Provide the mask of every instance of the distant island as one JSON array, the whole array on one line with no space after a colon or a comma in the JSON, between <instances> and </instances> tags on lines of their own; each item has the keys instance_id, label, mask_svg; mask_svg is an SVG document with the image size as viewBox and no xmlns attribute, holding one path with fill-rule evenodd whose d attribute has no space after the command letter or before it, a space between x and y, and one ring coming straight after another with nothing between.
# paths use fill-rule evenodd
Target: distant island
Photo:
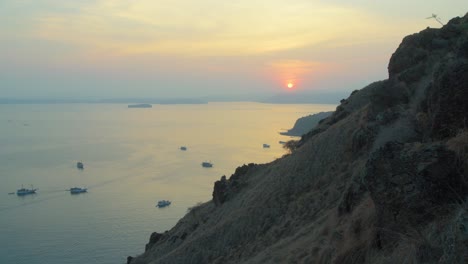
<instances>
[{"instance_id":1,"label":"distant island","mask_svg":"<svg viewBox=\"0 0 468 264\"><path fill-rule=\"evenodd\" d=\"M127 106L129 107L127 108L152 108L152 105L150 104L132 104Z\"/></svg>"},{"instance_id":2,"label":"distant island","mask_svg":"<svg viewBox=\"0 0 468 264\"><path fill-rule=\"evenodd\" d=\"M321 112L303 117L299 118L295 123L293 128L285 132L280 132L281 135L290 136L301 136L307 133L317 126L317 124L322 120L326 118L334 112L332 111L328 112Z\"/></svg>"},{"instance_id":3,"label":"distant island","mask_svg":"<svg viewBox=\"0 0 468 264\"><path fill-rule=\"evenodd\" d=\"M169 104L206 104L209 102L205 99L193 98L163 98L159 99L155 98L0 98L0 104L132 104L136 102L147 104L162 104L160 105Z\"/></svg>"},{"instance_id":4,"label":"distant island","mask_svg":"<svg viewBox=\"0 0 468 264\"><path fill-rule=\"evenodd\" d=\"M289 91L288 93L268 94L251 94L229 95L215 95L198 97L178 98L162 98L140 97L110 98L87 97L45 98L24 97L22 98L12 98L0 97L0 104L132 104L137 103L166 105L177 104L207 104L210 102L252 102L272 104L335 104L342 99L347 97L351 89L344 91L332 91L320 90L305 92L299 92Z\"/></svg>"}]
</instances>

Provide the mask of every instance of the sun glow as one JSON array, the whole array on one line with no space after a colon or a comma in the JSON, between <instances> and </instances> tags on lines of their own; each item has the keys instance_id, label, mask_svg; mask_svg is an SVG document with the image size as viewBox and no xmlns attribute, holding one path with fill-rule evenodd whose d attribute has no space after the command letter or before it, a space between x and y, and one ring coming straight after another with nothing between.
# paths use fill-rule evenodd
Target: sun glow
<instances>
[{"instance_id":1,"label":"sun glow","mask_svg":"<svg viewBox=\"0 0 468 264\"><path fill-rule=\"evenodd\" d=\"M290 82L287 84L288 89L292 89L294 86L294 84Z\"/></svg>"}]
</instances>

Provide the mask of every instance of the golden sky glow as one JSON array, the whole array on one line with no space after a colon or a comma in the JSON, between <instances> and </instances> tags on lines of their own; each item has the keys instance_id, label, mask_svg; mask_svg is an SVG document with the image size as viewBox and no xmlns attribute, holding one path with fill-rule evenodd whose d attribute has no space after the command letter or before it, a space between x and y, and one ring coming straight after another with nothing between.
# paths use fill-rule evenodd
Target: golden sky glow
<instances>
[{"instance_id":1,"label":"golden sky glow","mask_svg":"<svg viewBox=\"0 0 468 264\"><path fill-rule=\"evenodd\" d=\"M436 11L440 17L447 19L457 15L465 15L466 1L422 1L382 1L360 0L356 1L334 0L327 1L313 0L271 1L257 0L221 1L217 0L91 0L73 1L51 0L5 0L0 3L0 57L0 77L4 82L1 92L12 95L33 90L28 86L57 87L49 91L77 94L100 91L104 94L111 90L118 94L129 94L177 96L181 94L208 94L264 92L274 92L291 82L297 90L324 89L356 89L370 81L385 78L388 59L404 36L438 24L424 18ZM65 88L63 84L76 79L75 87ZM156 87L165 86L165 90Z\"/></svg>"},{"instance_id":2,"label":"golden sky glow","mask_svg":"<svg viewBox=\"0 0 468 264\"><path fill-rule=\"evenodd\" d=\"M281 1L269 1L267 6L264 1L251 1L247 4L241 5L237 2L213 1L155 1L151 0L135 1L115 1L101 0L84 7L77 13L51 13L40 17L34 30L38 37L48 40L73 43L91 50L121 54L156 54L192 56L217 56L255 55L299 48L313 45L340 38L342 41L348 39L345 43L334 43L334 45L342 45L348 42L364 41L367 34L372 33L376 39L398 33L397 28L383 20L379 21L372 15L353 8L347 8L311 1L305 1L295 5L286 5Z\"/></svg>"}]
</instances>

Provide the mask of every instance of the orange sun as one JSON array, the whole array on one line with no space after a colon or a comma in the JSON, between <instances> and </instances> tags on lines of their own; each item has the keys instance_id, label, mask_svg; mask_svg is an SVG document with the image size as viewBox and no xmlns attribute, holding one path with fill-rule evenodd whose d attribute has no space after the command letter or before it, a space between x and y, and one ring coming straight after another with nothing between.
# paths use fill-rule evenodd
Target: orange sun
<instances>
[{"instance_id":1,"label":"orange sun","mask_svg":"<svg viewBox=\"0 0 468 264\"><path fill-rule=\"evenodd\" d=\"M290 82L287 84L287 86L289 89L293 88L294 84Z\"/></svg>"}]
</instances>

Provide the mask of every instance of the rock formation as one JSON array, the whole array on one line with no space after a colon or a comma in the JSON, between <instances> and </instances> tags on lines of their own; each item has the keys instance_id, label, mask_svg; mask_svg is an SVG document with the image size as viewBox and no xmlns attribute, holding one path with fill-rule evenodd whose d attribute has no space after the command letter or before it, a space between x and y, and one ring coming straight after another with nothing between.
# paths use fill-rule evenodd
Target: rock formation
<instances>
[{"instance_id":1,"label":"rock formation","mask_svg":"<svg viewBox=\"0 0 468 264\"><path fill-rule=\"evenodd\" d=\"M163 234L152 235L145 253L128 261L133 264L150 263L335 263L339 264L370 263L468 263L468 14L461 18L454 18L441 29L428 29L405 38L391 58L388 68L390 78L372 84L353 93L337 107L336 111L311 131L302 136L292 153L267 164L241 166L229 179L223 178L215 184L212 200L194 208L170 230Z\"/></svg>"}]
</instances>

